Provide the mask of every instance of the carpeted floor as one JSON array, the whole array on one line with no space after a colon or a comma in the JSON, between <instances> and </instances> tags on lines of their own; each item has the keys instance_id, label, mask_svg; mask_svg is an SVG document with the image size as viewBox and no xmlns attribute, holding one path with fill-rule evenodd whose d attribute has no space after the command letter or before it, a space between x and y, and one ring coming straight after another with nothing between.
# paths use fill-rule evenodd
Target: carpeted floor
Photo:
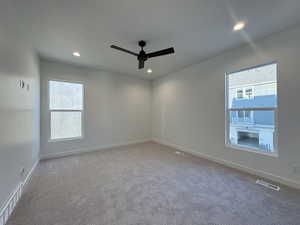
<instances>
[{"instance_id":1,"label":"carpeted floor","mask_svg":"<svg viewBox=\"0 0 300 225\"><path fill-rule=\"evenodd\" d=\"M270 190L255 184L255 177L187 154L183 155L174 154L175 149L149 142L148 143L116 148L57 159L42 161L35 172L20 202L9 221L7 225L145 225L194 225L198 224L247 225L295 225L300 224L300 191L283 186L280 192Z\"/></svg>"}]
</instances>

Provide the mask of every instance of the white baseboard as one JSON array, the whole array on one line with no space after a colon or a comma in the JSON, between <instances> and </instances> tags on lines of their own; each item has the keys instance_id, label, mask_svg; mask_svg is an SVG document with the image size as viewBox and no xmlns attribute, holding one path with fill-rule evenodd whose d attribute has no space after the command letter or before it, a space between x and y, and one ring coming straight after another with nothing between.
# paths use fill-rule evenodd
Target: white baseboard
<instances>
[{"instance_id":1,"label":"white baseboard","mask_svg":"<svg viewBox=\"0 0 300 225\"><path fill-rule=\"evenodd\" d=\"M195 156L209 160L223 165L243 171L250 174L268 179L272 181L280 183L297 189L300 189L300 183L290 179L286 178L270 173L260 170L243 166L243 165L226 160L211 156L206 154L200 153L194 150L168 142L153 138L152 141L156 142L156 143L164 145L185 152L189 153Z\"/></svg>"},{"instance_id":2,"label":"white baseboard","mask_svg":"<svg viewBox=\"0 0 300 225\"><path fill-rule=\"evenodd\" d=\"M2 208L0 212L0 225L4 225L8 220L13 211L17 205L17 204L21 198L22 195L25 187L29 181L33 173L39 162L39 159L38 161L34 163L33 167L31 168L23 182L21 181L17 186L10 196L8 200L4 206Z\"/></svg>"},{"instance_id":3,"label":"white baseboard","mask_svg":"<svg viewBox=\"0 0 300 225\"><path fill-rule=\"evenodd\" d=\"M23 189L23 185L22 182L20 182L12 193L10 197L2 209L0 213L0 224L3 225L7 222L9 218L16 206L21 197Z\"/></svg>"},{"instance_id":4,"label":"white baseboard","mask_svg":"<svg viewBox=\"0 0 300 225\"><path fill-rule=\"evenodd\" d=\"M37 160L34 164L31 169L28 173L26 177L23 182L23 187L25 187L28 183L34 171L38 165L39 164L39 160Z\"/></svg>"},{"instance_id":5,"label":"white baseboard","mask_svg":"<svg viewBox=\"0 0 300 225\"><path fill-rule=\"evenodd\" d=\"M43 160L57 158L79 154L91 152L98 151L111 148L118 147L126 146L136 144L147 142L153 140L151 139L141 139L143 140L132 141L119 143L115 144L105 145L89 148L83 149L76 149L69 151L63 151L58 153L44 154L40 155L40 159Z\"/></svg>"}]
</instances>

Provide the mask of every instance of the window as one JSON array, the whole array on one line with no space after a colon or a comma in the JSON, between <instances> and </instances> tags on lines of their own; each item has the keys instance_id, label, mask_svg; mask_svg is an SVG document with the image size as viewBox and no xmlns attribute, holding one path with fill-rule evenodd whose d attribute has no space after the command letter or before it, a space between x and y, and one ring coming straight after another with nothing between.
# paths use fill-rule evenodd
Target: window
<instances>
[{"instance_id":1,"label":"window","mask_svg":"<svg viewBox=\"0 0 300 225\"><path fill-rule=\"evenodd\" d=\"M251 111L244 111L244 117L245 119L250 121L251 117Z\"/></svg>"},{"instance_id":2,"label":"window","mask_svg":"<svg viewBox=\"0 0 300 225\"><path fill-rule=\"evenodd\" d=\"M244 117L244 111L237 111L238 113L238 119L243 119Z\"/></svg>"},{"instance_id":3,"label":"window","mask_svg":"<svg viewBox=\"0 0 300 225\"><path fill-rule=\"evenodd\" d=\"M243 99L243 95L244 97L243 93L243 89L239 89L241 88L237 89L237 99Z\"/></svg>"},{"instance_id":4,"label":"window","mask_svg":"<svg viewBox=\"0 0 300 225\"><path fill-rule=\"evenodd\" d=\"M83 96L83 84L57 81L49 81L49 105L50 127L50 140L54 140L73 139L82 137Z\"/></svg>"},{"instance_id":5,"label":"window","mask_svg":"<svg viewBox=\"0 0 300 225\"><path fill-rule=\"evenodd\" d=\"M226 144L234 148L256 152L272 155L277 155L277 128L276 124L277 112L277 63L271 63L226 74Z\"/></svg>"},{"instance_id":6,"label":"window","mask_svg":"<svg viewBox=\"0 0 300 225\"><path fill-rule=\"evenodd\" d=\"M245 91L245 97L249 99L252 98L252 88L246 88Z\"/></svg>"},{"instance_id":7,"label":"window","mask_svg":"<svg viewBox=\"0 0 300 225\"><path fill-rule=\"evenodd\" d=\"M237 110L237 115L239 122L250 122L248 123L252 122L252 116L251 111L239 110L238 112Z\"/></svg>"},{"instance_id":8,"label":"window","mask_svg":"<svg viewBox=\"0 0 300 225\"><path fill-rule=\"evenodd\" d=\"M249 99L253 97L253 89L251 88L238 88L236 89L237 93L236 92L237 99Z\"/></svg>"}]
</instances>

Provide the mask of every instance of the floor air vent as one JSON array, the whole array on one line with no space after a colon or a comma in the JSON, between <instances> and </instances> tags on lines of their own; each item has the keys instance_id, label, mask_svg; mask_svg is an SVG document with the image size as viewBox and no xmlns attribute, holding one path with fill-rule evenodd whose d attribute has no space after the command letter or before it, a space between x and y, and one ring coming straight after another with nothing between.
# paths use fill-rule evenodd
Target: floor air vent
<instances>
[{"instance_id":1,"label":"floor air vent","mask_svg":"<svg viewBox=\"0 0 300 225\"><path fill-rule=\"evenodd\" d=\"M257 182L255 183L266 187L273 190L279 191L280 189L280 187L276 185L269 183L265 181L257 179L259 180L255 181Z\"/></svg>"}]
</instances>

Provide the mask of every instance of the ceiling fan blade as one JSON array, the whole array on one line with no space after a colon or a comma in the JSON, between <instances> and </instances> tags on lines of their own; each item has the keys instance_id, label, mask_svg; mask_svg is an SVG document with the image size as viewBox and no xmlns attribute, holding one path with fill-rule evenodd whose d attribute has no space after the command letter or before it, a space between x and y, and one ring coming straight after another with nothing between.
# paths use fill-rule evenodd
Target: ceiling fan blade
<instances>
[{"instance_id":1,"label":"ceiling fan blade","mask_svg":"<svg viewBox=\"0 0 300 225\"><path fill-rule=\"evenodd\" d=\"M171 54L175 52L174 49L175 48L169 48L165 49L158 51L150 53L147 54L147 57L150 58L160 56Z\"/></svg>"},{"instance_id":2,"label":"ceiling fan blade","mask_svg":"<svg viewBox=\"0 0 300 225\"><path fill-rule=\"evenodd\" d=\"M139 60L139 64L138 68L141 69L145 68L144 67L144 61L143 60Z\"/></svg>"},{"instance_id":3,"label":"ceiling fan blade","mask_svg":"<svg viewBox=\"0 0 300 225\"><path fill-rule=\"evenodd\" d=\"M138 54L128 50L122 48L114 45L111 45L111 48L121 51L128 53L135 56L138 56Z\"/></svg>"}]
</instances>

